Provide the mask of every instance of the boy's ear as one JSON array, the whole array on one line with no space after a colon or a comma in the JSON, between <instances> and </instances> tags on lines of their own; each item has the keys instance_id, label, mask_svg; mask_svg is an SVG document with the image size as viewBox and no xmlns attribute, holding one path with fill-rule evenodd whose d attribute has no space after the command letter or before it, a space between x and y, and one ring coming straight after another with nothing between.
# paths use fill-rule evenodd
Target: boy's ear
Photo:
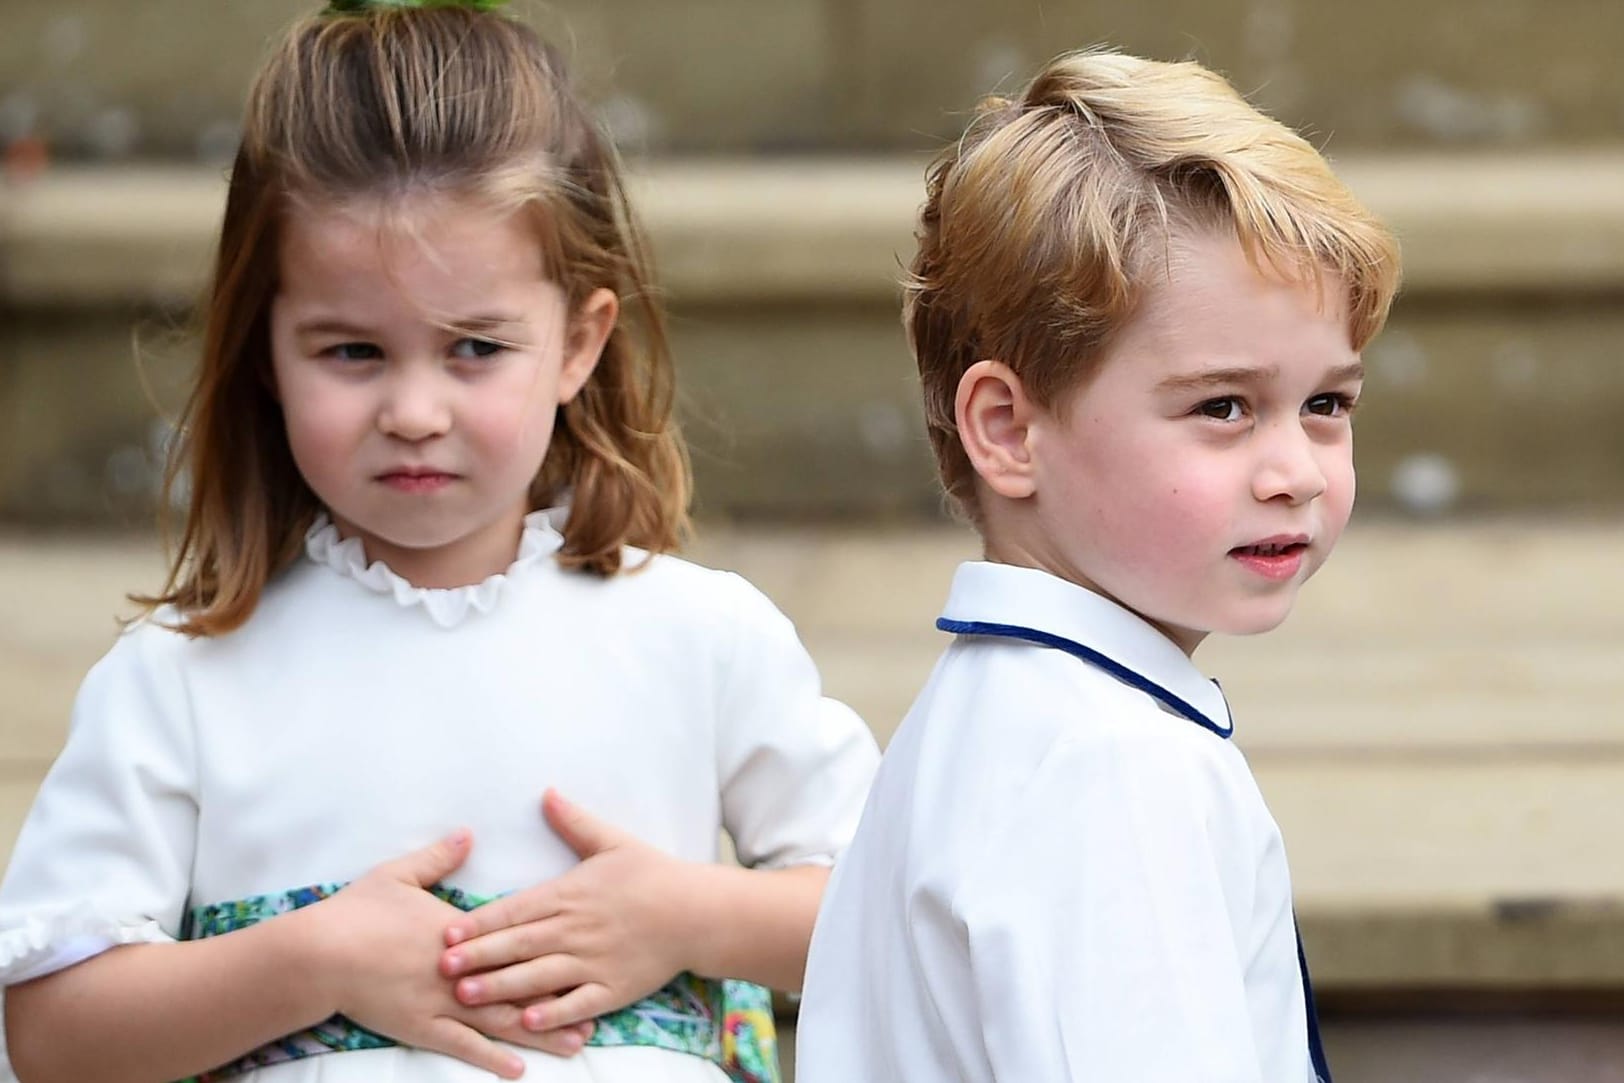
<instances>
[{"instance_id":1,"label":"boy's ear","mask_svg":"<svg viewBox=\"0 0 1624 1083\"><path fill-rule=\"evenodd\" d=\"M566 332L559 384L560 403L570 402L586 383L597 364L618 317L618 296L609 288L598 288L588 295L572 315Z\"/></svg>"},{"instance_id":2,"label":"boy's ear","mask_svg":"<svg viewBox=\"0 0 1624 1083\"><path fill-rule=\"evenodd\" d=\"M1017 374L1002 362L983 359L969 367L959 381L955 406L955 419L960 440L974 469L988 488L1007 499L1023 499L1035 494L1035 481L1030 443L1030 426L1035 410Z\"/></svg>"}]
</instances>

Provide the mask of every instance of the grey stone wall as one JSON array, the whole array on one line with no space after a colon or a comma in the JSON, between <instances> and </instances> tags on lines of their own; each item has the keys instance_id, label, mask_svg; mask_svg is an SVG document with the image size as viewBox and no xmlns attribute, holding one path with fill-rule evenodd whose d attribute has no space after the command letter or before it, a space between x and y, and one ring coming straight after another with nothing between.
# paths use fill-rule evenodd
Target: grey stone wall
<instances>
[{"instance_id":1,"label":"grey stone wall","mask_svg":"<svg viewBox=\"0 0 1624 1083\"><path fill-rule=\"evenodd\" d=\"M703 153L908 149L929 146L953 133L977 98L995 86L1011 88L1038 63L1060 51L1103 42L1161 58L1195 57L1225 72L1262 106L1337 149L1585 144L1615 140L1624 124L1623 4L1597 0L1371 0L1356 4L1308 0L1020 0L997 4L966 0L565 0L549 4L518 0L514 8L562 44L612 127L628 148ZM245 84L266 41L292 18L316 6L309 0L7 0L0 37L0 144L31 131L67 158L155 157L218 160L229 149Z\"/></svg>"}]
</instances>

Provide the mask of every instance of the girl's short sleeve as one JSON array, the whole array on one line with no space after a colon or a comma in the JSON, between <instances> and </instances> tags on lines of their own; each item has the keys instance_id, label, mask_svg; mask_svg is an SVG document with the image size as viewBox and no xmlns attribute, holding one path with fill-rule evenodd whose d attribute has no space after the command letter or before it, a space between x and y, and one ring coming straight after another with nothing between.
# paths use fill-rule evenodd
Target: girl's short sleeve
<instances>
[{"instance_id":1,"label":"girl's short sleeve","mask_svg":"<svg viewBox=\"0 0 1624 1083\"><path fill-rule=\"evenodd\" d=\"M718 765L724 822L744 866L773 868L808 864L831 865L852 839L878 762L878 747L863 720L846 705L823 695L817 670L789 620L760 593L735 575L731 654L726 660L718 734Z\"/></svg>"},{"instance_id":2,"label":"girl's short sleeve","mask_svg":"<svg viewBox=\"0 0 1624 1083\"><path fill-rule=\"evenodd\" d=\"M188 892L197 818L196 776L189 715L176 655L186 641L156 625L141 625L126 633L89 673L79 691L65 748L45 778L19 836L0 891L0 986L15 984L65 968L117 945L176 939Z\"/></svg>"}]
</instances>

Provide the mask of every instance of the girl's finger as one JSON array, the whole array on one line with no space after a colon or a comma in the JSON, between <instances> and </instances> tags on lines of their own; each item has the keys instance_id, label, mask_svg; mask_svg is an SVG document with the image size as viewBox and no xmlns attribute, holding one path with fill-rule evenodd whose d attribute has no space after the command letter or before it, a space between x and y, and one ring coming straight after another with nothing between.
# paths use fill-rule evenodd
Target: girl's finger
<instances>
[{"instance_id":1,"label":"girl's finger","mask_svg":"<svg viewBox=\"0 0 1624 1083\"><path fill-rule=\"evenodd\" d=\"M582 1050L596 1028L591 1022L540 1032L520 1031L519 1035L510 1037L510 1041L563 1057L573 1056Z\"/></svg>"},{"instance_id":2,"label":"girl's finger","mask_svg":"<svg viewBox=\"0 0 1624 1083\"><path fill-rule=\"evenodd\" d=\"M447 877L465 862L470 852L472 837L466 829L460 829L436 842L379 866L377 870L388 878L422 887L428 887Z\"/></svg>"},{"instance_id":3,"label":"girl's finger","mask_svg":"<svg viewBox=\"0 0 1624 1083\"><path fill-rule=\"evenodd\" d=\"M534 999L559 993L582 982L587 976L585 966L575 957L562 954L550 954L462 979L455 984L455 995L459 1002L469 1005Z\"/></svg>"},{"instance_id":4,"label":"girl's finger","mask_svg":"<svg viewBox=\"0 0 1624 1083\"><path fill-rule=\"evenodd\" d=\"M585 983L559 996L541 1000L526 1007L523 1012L522 1025L526 1030L535 1031L555 1030L583 1024L592 1025L591 1021L619 1006L614 1003L608 987L598 983Z\"/></svg>"},{"instance_id":5,"label":"girl's finger","mask_svg":"<svg viewBox=\"0 0 1624 1083\"><path fill-rule=\"evenodd\" d=\"M543 920L557 915L561 910L551 884L543 884L489 902L459 917L448 924L445 934L445 941L448 946L455 946L515 926Z\"/></svg>"},{"instance_id":6,"label":"girl's finger","mask_svg":"<svg viewBox=\"0 0 1624 1083\"><path fill-rule=\"evenodd\" d=\"M495 1074L504 1079L518 1079L526 1070L522 1058L457 1020L442 1016L431 1021L428 1033L420 1043L421 1047L445 1054Z\"/></svg>"},{"instance_id":7,"label":"girl's finger","mask_svg":"<svg viewBox=\"0 0 1624 1083\"><path fill-rule=\"evenodd\" d=\"M440 959L440 971L443 976L452 977L500 968L562 951L568 946L562 924L556 917L510 926L457 944L444 950Z\"/></svg>"}]
</instances>

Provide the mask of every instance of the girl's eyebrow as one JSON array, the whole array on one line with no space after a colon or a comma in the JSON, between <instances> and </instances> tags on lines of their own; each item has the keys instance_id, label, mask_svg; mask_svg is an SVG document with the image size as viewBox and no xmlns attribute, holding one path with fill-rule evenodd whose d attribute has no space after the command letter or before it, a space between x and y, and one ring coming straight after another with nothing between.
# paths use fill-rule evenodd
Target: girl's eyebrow
<instances>
[{"instance_id":1,"label":"girl's eyebrow","mask_svg":"<svg viewBox=\"0 0 1624 1083\"><path fill-rule=\"evenodd\" d=\"M1193 373L1174 375L1163 380L1156 386L1158 391L1189 392L1217 387L1266 382L1277 378L1280 374L1278 366L1263 366L1251 367L1241 366L1205 370ZM1326 373L1323 382L1337 384L1364 380L1365 372L1362 361L1356 360L1333 368Z\"/></svg>"},{"instance_id":2,"label":"girl's eyebrow","mask_svg":"<svg viewBox=\"0 0 1624 1083\"><path fill-rule=\"evenodd\" d=\"M481 314L447 321L448 325L460 330L479 331L521 323L523 318L515 314L497 313L495 314Z\"/></svg>"},{"instance_id":3,"label":"girl's eyebrow","mask_svg":"<svg viewBox=\"0 0 1624 1083\"><path fill-rule=\"evenodd\" d=\"M320 335L365 336L374 332L370 328L338 318L320 316L297 323L294 327L294 333L300 335ZM508 326L521 322L521 317L513 314L496 313L470 316L446 321L445 326L464 332L489 331L499 327Z\"/></svg>"},{"instance_id":4,"label":"girl's eyebrow","mask_svg":"<svg viewBox=\"0 0 1624 1083\"><path fill-rule=\"evenodd\" d=\"M369 329L343 320L330 317L317 317L294 324L294 333L300 335L327 334L349 336L363 336L371 333Z\"/></svg>"}]
</instances>

